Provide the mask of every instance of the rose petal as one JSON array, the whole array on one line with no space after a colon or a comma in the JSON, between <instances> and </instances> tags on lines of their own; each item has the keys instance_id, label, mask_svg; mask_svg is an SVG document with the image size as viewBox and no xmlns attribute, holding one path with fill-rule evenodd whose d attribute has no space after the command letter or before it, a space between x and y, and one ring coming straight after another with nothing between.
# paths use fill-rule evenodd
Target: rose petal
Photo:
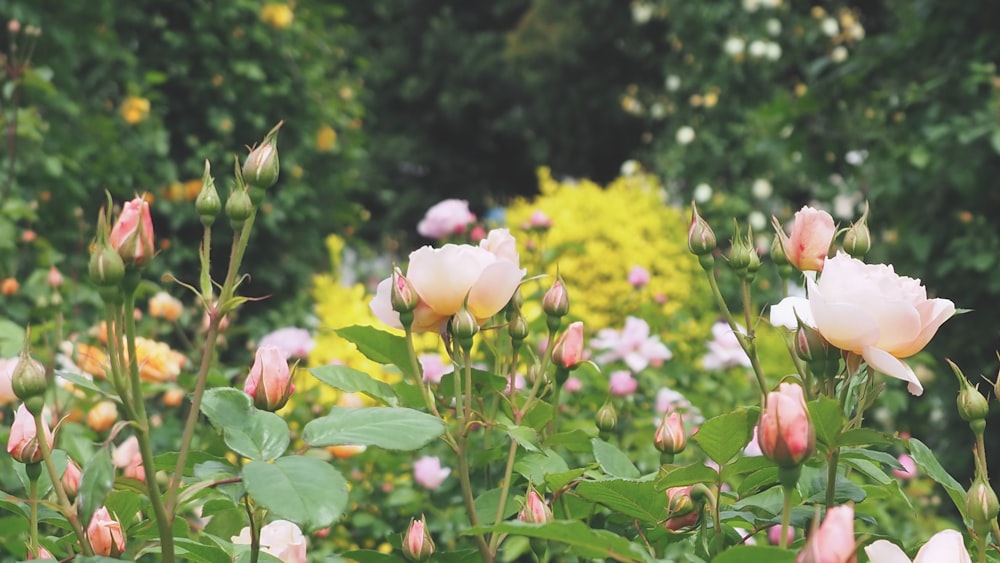
<instances>
[{"instance_id":1,"label":"rose petal","mask_svg":"<svg viewBox=\"0 0 1000 563\"><path fill-rule=\"evenodd\" d=\"M869 312L855 305L846 303L830 303L824 300L822 295L815 284L810 283L810 305L817 326L820 332L831 344L840 349L858 352L866 346L874 345L879 341L880 331L877 319Z\"/></svg>"},{"instance_id":2,"label":"rose petal","mask_svg":"<svg viewBox=\"0 0 1000 563\"><path fill-rule=\"evenodd\" d=\"M910 560L903 550L896 545L886 540L879 540L864 548L865 553L867 554L871 563L910 563Z\"/></svg>"},{"instance_id":3,"label":"rose petal","mask_svg":"<svg viewBox=\"0 0 1000 563\"><path fill-rule=\"evenodd\" d=\"M918 552L913 563L938 563L942 562L971 563L971 559L966 549L963 535L955 530L944 530L935 534ZM880 559L877 563L883 563Z\"/></svg>"},{"instance_id":4,"label":"rose petal","mask_svg":"<svg viewBox=\"0 0 1000 563\"><path fill-rule=\"evenodd\" d=\"M871 346L867 346L862 351L862 355L869 366L876 370L889 376L909 382L908 388L909 392L915 396L920 396L923 392L922 385L911 368L906 364L891 354L887 352Z\"/></svg>"}]
</instances>

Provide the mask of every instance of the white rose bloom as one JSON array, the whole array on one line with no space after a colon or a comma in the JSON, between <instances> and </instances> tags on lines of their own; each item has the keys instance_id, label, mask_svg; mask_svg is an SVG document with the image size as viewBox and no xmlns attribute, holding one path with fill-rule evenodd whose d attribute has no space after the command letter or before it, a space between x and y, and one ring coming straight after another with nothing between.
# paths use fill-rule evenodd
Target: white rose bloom
<instances>
[{"instance_id":1,"label":"white rose bloom","mask_svg":"<svg viewBox=\"0 0 1000 563\"><path fill-rule=\"evenodd\" d=\"M758 40L753 40L749 45L748 51L750 55L755 58L759 58L765 56L767 53L767 46L764 41Z\"/></svg>"},{"instance_id":2,"label":"white rose bloom","mask_svg":"<svg viewBox=\"0 0 1000 563\"><path fill-rule=\"evenodd\" d=\"M758 178L753 182L751 190L754 197L758 199L765 199L771 196L773 192L773 188L770 182L766 179Z\"/></svg>"},{"instance_id":3,"label":"white rose bloom","mask_svg":"<svg viewBox=\"0 0 1000 563\"><path fill-rule=\"evenodd\" d=\"M847 49L843 46L836 46L832 51L830 56L833 61L838 63L842 62L847 59L848 53Z\"/></svg>"},{"instance_id":4,"label":"white rose bloom","mask_svg":"<svg viewBox=\"0 0 1000 563\"><path fill-rule=\"evenodd\" d=\"M745 47L745 42L742 38L736 37L730 37L725 40L723 48L726 54L730 56L737 56L743 54Z\"/></svg>"},{"instance_id":5,"label":"white rose bloom","mask_svg":"<svg viewBox=\"0 0 1000 563\"><path fill-rule=\"evenodd\" d=\"M837 35L840 31L840 27L838 23L835 19L829 17L824 19L821 23L821 31L826 35L832 37Z\"/></svg>"},{"instance_id":6,"label":"white rose bloom","mask_svg":"<svg viewBox=\"0 0 1000 563\"><path fill-rule=\"evenodd\" d=\"M769 18L766 23L766 29L769 34L773 36L776 36L780 34L782 30L782 26L781 21L776 18Z\"/></svg>"},{"instance_id":7,"label":"white rose bloom","mask_svg":"<svg viewBox=\"0 0 1000 563\"><path fill-rule=\"evenodd\" d=\"M777 43L773 42L767 42L766 45L765 57L772 61L780 59L782 52L781 46Z\"/></svg>"},{"instance_id":8,"label":"white rose bloom","mask_svg":"<svg viewBox=\"0 0 1000 563\"><path fill-rule=\"evenodd\" d=\"M696 202L700 203L704 203L710 200L713 194L713 189L708 184L704 183L699 183L695 188L693 193L693 197Z\"/></svg>"},{"instance_id":9,"label":"white rose bloom","mask_svg":"<svg viewBox=\"0 0 1000 563\"><path fill-rule=\"evenodd\" d=\"M681 80L678 76L674 75L668 75L665 80L665 87L667 91L673 92L679 89L681 84Z\"/></svg>"},{"instance_id":10,"label":"white rose bloom","mask_svg":"<svg viewBox=\"0 0 1000 563\"><path fill-rule=\"evenodd\" d=\"M686 145L692 142L696 135L694 129L688 126L684 126L679 128L676 134L676 139L678 143L682 145Z\"/></svg>"}]
</instances>

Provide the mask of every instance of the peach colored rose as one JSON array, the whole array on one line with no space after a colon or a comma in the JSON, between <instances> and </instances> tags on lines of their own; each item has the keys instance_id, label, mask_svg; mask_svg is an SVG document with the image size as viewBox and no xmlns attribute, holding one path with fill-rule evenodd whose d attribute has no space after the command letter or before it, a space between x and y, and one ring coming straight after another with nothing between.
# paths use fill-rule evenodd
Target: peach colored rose
<instances>
[{"instance_id":1,"label":"peach colored rose","mask_svg":"<svg viewBox=\"0 0 1000 563\"><path fill-rule=\"evenodd\" d=\"M834 506L828 510L820 527L810 535L803 550L797 556L796 563L855 563L854 512L851 505Z\"/></svg>"},{"instance_id":2,"label":"peach colored rose","mask_svg":"<svg viewBox=\"0 0 1000 563\"><path fill-rule=\"evenodd\" d=\"M822 271L825 260L835 233L836 228L832 217L825 211L815 209L806 205L795 214L791 234L787 235L775 218L774 223L777 235L790 264L802 271Z\"/></svg>"},{"instance_id":3,"label":"peach colored rose","mask_svg":"<svg viewBox=\"0 0 1000 563\"><path fill-rule=\"evenodd\" d=\"M104 556L118 555L125 551L126 541L120 523L112 518L106 507L102 506L93 515L87 529L87 536L96 555Z\"/></svg>"},{"instance_id":4,"label":"peach colored rose","mask_svg":"<svg viewBox=\"0 0 1000 563\"><path fill-rule=\"evenodd\" d=\"M22 403L15 413L14 421L11 426L8 440L7 449L12 458L23 463L38 462L42 460L42 451L37 436L37 429L34 417ZM47 424L43 422L42 426L45 439L50 449L53 447L54 438Z\"/></svg>"},{"instance_id":5,"label":"peach colored rose","mask_svg":"<svg viewBox=\"0 0 1000 563\"><path fill-rule=\"evenodd\" d=\"M942 324L956 313L954 303L947 299L928 299L920 280L897 275L891 266L878 264L866 264L843 253L828 260L818 283L808 279L809 306L816 328L826 340L835 347L861 355L870 366L878 371L908 382L909 392L919 396L924 391L912 368L900 360L915 354L924 348Z\"/></svg>"},{"instance_id":6,"label":"peach colored rose","mask_svg":"<svg viewBox=\"0 0 1000 563\"><path fill-rule=\"evenodd\" d=\"M781 466L792 467L802 464L815 450L815 431L809 418L802 387L793 383L781 383L778 390L767 394L765 408L762 412L758 428L758 444L764 455Z\"/></svg>"}]
</instances>

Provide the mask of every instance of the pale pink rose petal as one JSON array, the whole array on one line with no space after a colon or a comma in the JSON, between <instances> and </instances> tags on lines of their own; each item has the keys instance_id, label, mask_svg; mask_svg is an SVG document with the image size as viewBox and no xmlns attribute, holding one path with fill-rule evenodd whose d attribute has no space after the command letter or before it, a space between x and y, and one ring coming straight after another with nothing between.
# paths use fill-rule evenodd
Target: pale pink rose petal
<instances>
[{"instance_id":1,"label":"pale pink rose petal","mask_svg":"<svg viewBox=\"0 0 1000 563\"><path fill-rule=\"evenodd\" d=\"M869 309L879 324L880 336L877 346L882 349L894 354L896 349L907 345L917 338L921 331L920 315L912 304L899 301L883 301Z\"/></svg>"},{"instance_id":2,"label":"pale pink rose petal","mask_svg":"<svg viewBox=\"0 0 1000 563\"><path fill-rule=\"evenodd\" d=\"M468 309L476 318L482 321L494 315L506 306L522 280L524 273L517 265L506 260L499 260L483 269L480 277L471 288L468 297Z\"/></svg>"},{"instance_id":3,"label":"pale pink rose petal","mask_svg":"<svg viewBox=\"0 0 1000 563\"><path fill-rule=\"evenodd\" d=\"M971 563L971 558L966 548L963 535L955 530L944 530L935 534L918 552L913 563Z\"/></svg>"},{"instance_id":4,"label":"pale pink rose petal","mask_svg":"<svg viewBox=\"0 0 1000 563\"><path fill-rule=\"evenodd\" d=\"M492 254L476 247L449 244L439 249L424 246L410 254L410 260L406 274L411 283L427 306L437 314L448 316L454 315L461 307L469 291L478 279L486 265L496 260Z\"/></svg>"},{"instance_id":5,"label":"pale pink rose petal","mask_svg":"<svg viewBox=\"0 0 1000 563\"><path fill-rule=\"evenodd\" d=\"M915 396L920 396L923 392L923 387L913 371L907 364L886 351L870 346L866 346L862 351L862 355L869 366L878 371L895 378L908 382L908 391Z\"/></svg>"},{"instance_id":6,"label":"pale pink rose petal","mask_svg":"<svg viewBox=\"0 0 1000 563\"><path fill-rule=\"evenodd\" d=\"M929 342L943 323L955 315L956 308L952 301L945 299L935 299L921 303L917 306L923 328L919 335L907 346L900 347L896 352L898 356L903 358L911 356L923 349Z\"/></svg>"},{"instance_id":7,"label":"pale pink rose petal","mask_svg":"<svg viewBox=\"0 0 1000 563\"><path fill-rule=\"evenodd\" d=\"M827 340L837 348L858 352L865 346L873 346L879 341L880 329L877 319L866 310L851 303L831 302L825 299L816 284L809 282L809 301L816 325Z\"/></svg>"},{"instance_id":8,"label":"pale pink rose petal","mask_svg":"<svg viewBox=\"0 0 1000 563\"><path fill-rule=\"evenodd\" d=\"M863 549L867 554L871 563L911 563L909 558L901 548L894 544L886 540L878 540Z\"/></svg>"},{"instance_id":9,"label":"pale pink rose petal","mask_svg":"<svg viewBox=\"0 0 1000 563\"><path fill-rule=\"evenodd\" d=\"M772 326L785 328L792 331L797 330L798 326L796 315L807 325L815 328L815 322L808 299L796 296L791 296L783 299L777 304L771 307L770 312L770 322Z\"/></svg>"},{"instance_id":10,"label":"pale pink rose petal","mask_svg":"<svg viewBox=\"0 0 1000 563\"><path fill-rule=\"evenodd\" d=\"M369 305L371 311L380 321L393 328L402 328L398 314L392 307L391 301L392 281L391 277L383 280L379 283L376 289L376 294Z\"/></svg>"}]
</instances>

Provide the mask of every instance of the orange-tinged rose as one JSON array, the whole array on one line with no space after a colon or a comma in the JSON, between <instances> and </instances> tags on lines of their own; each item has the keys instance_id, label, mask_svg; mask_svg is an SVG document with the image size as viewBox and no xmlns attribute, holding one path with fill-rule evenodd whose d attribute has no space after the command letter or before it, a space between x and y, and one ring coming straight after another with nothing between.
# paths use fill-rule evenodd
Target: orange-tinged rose
<instances>
[{"instance_id":1,"label":"orange-tinged rose","mask_svg":"<svg viewBox=\"0 0 1000 563\"><path fill-rule=\"evenodd\" d=\"M115 403L109 400L105 400L98 403L88 411L86 419L89 427L96 432L100 433L108 430L118 419L118 411Z\"/></svg>"},{"instance_id":2,"label":"orange-tinged rose","mask_svg":"<svg viewBox=\"0 0 1000 563\"><path fill-rule=\"evenodd\" d=\"M165 292L161 291L154 295L149 301L149 313L152 317L164 319L171 322L176 322L180 317L183 310L183 305L181 301Z\"/></svg>"}]
</instances>

